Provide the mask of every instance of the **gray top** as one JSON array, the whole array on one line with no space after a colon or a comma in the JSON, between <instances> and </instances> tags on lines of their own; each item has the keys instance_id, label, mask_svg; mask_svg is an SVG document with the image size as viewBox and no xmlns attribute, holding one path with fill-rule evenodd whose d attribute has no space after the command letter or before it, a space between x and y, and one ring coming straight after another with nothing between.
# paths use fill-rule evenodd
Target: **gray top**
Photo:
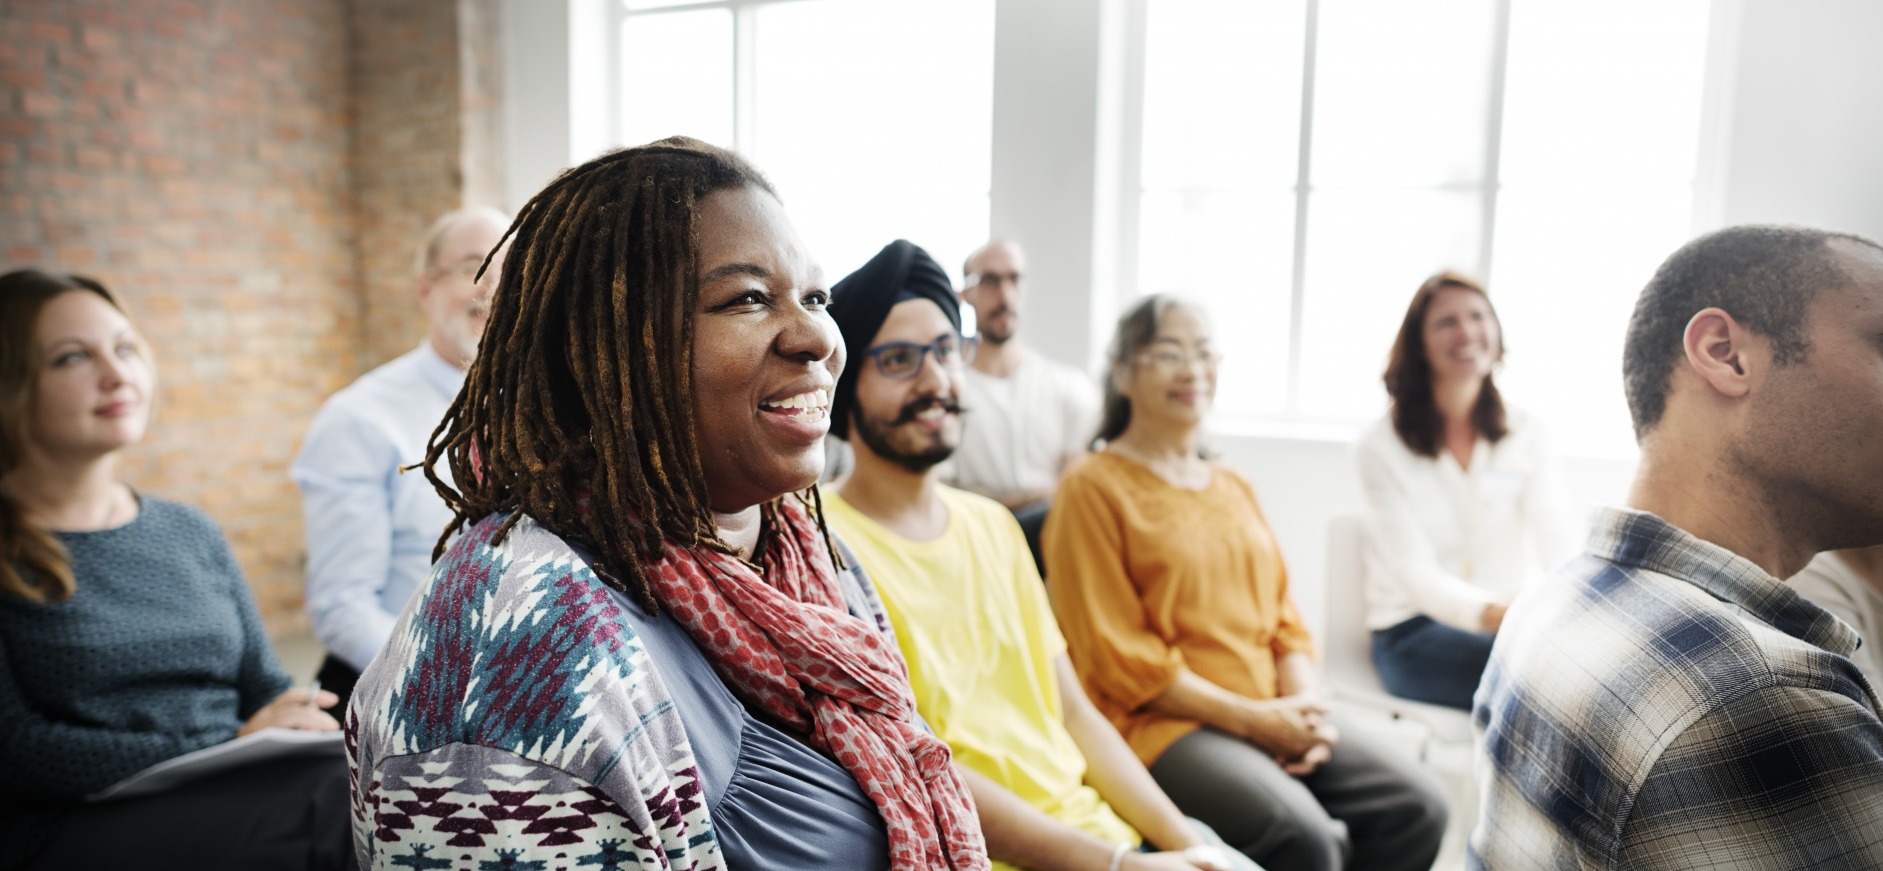
<instances>
[{"instance_id":1,"label":"gray top","mask_svg":"<svg viewBox=\"0 0 1883 871\"><path fill-rule=\"evenodd\" d=\"M706 801L728 868L809 869L821 868L886 869L888 849L882 817L851 775L835 761L755 716L732 693L688 633L666 614L650 617L622 596L626 621L633 625L678 708L696 760ZM867 620L872 618L852 605L852 613Z\"/></svg>"},{"instance_id":2,"label":"gray top","mask_svg":"<svg viewBox=\"0 0 1883 871\"><path fill-rule=\"evenodd\" d=\"M64 603L39 604L0 594L0 772L0 805L21 800L75 799L158 762L232 738L243 721L292 684L273 651L241 571L215 522L193 508L143 495L138 516L125 526L94 532L56 533L70 554L76 578L76 593Z\"/></svg>"}]
</instances>

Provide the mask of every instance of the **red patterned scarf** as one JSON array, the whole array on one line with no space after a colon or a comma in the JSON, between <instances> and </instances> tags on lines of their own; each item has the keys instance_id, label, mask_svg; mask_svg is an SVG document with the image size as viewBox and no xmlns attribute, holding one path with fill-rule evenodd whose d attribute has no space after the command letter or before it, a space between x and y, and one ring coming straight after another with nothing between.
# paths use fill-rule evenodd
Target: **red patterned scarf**
<instances>
[{"instance_id":1,"label":"red patterned scarf","mask_svg":"<svg viewBox=\"0 0 1883 871\"><path fill-rule=\"evenodd\" d=\"M917 725L906 665L894 645L873 626L848 614L821 532L793 497L786 496L770 510L760 573L735 556L680 548L668 542L657 570L648 573L656 596L705 653L718 673L742 700L804 737L817 749L837 760L875 803L885 822L892 870L983 869L990 867L975 808L943 742Z\"/></svg>"}]
</instances>

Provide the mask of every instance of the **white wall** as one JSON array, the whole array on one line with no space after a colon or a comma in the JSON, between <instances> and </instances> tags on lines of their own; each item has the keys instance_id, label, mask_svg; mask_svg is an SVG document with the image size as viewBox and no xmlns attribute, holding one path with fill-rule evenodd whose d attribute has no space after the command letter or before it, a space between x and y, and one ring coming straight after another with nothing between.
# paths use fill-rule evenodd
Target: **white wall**
<instances>
[{"instance_id":1,"label":"white wall","mask_svg":"<svg viewBox=\"0 0 1883 871\"><path fill-rule=\"evenodd\" d=\"M1883 105L1874 92L1883 78L1883 53L1874 46L1883 29L1883 0L1716 0L1695 227L1784 220L1883 236ZM1117 130L1119 64L1133 62L1120 48L1135 0L997 0L991 206L992 232L1024 242L1031 258L1026 340L1054 357L1084 365L1093 362L1116 311L1105 266L1112 232L1106 214L1109 131ZM588 53L577 37L593 39L597 0L509 0L510 188L513 209L585 148L583 119L570 112L571 94L596 84L571 70ZM1327 521L1362 502L1349 455L1350 432L1221 434L1212 441L1227 460L1251 476L1290 565L1300 606L1317 628L1326 612L1321 591ZM1632 460L1577 457L1573 444L1564 462L1574 497L1586 506L1621 500L1632 472Z\"/></svg>"},{"instance_id":2,"label":"white wall","mask_svg":"<svg viewBox=\"0 0 1883 871\"><path fill-rule=\"evenodd\" d=\"M1883 240L1883 102L1877 90L1883 82L1883 3L1876 0L1738 0L1740 17L1729 142L1726 149L1722 224L1761 222L1799 223L1859 233Z\"/></svg>"},{"instance_id":3,"label":"white wall","mask_svg":"<svg viewBox=\"0 0 1883 871\"><path fill-rule=\"evenodd\" d=\"M1091 358L1093 338L1102 322L1112 319L1110 301L1095 298L1093 258L1100 123L1102 51L1116 0L996 0L990 225L993 236L1021 241L1027 253L1028 291L1023 306L1034 324L1051 323L1051 328L1033 330L1028 340L1050 356L1084 364Z\"/></svg>"},{"instance_id":4,"label":"white wall","mask_svg":"<svg viewBox=\"0 0 1883 871\"><path fill-rule=\"evenodd\" d=\"M505 208L513 213L563 170L597 155L608 146L618 78L609 72L609 52L617 30L613 0L503 0L505 68ZM602 111L576 109L602 105Z\"/></svg>"},{"instance_id":5,"label":"white wall","mask_svg":"<svg viewBox=\"0 0 1883 871\"><path fill-rule=\"evenodd\" d=\"M513 214L558 172L569 165L570 147L570 10L567 2L530 2L526 0L508 0L504 3L505 91L505 172L506 210Z\"/></svg>"},{"instance_id":6,"label":"white wall","mask_svg":"<svg viewBox=\"0 0 1883 871\"><path fill-rule=\"evenodd\" d=\"M1323 592L1327 553L1326 530L1332 518L1365 506L1353 461L1351 441L1321 437L1218 435L1209 440L1224 459L1250 477L1289 567L1293 593L1307 623L1319 634L1331 607L1362 608L1362 603L1328 603ZM1619 503L1624 497L1635 466L1629 459L1567 457L1563 463L1569 498L1574 507L1590 512L1599 505Z\"/></svg>"}]
</instances>

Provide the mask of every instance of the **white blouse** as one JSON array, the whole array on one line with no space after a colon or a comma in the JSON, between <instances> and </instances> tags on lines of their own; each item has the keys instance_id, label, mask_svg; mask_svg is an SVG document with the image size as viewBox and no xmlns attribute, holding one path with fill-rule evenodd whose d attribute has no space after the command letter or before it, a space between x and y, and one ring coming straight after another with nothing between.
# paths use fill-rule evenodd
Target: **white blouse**
<instances>
[{"instance_id":1,"label":"white blouse","mask_svg":"<svg viewBox=\"0 0 1883 871\"><path fill-rule=\"evenodd\" d=\"M1488 604L1510 601L1526 582L1556 567L1579 550L1587 525L1564 505L1560 474L1540 422L1507 405L1508 433L1494 445L1480 436L1472 452L1469 468L1461 468L1450 452L1441 449L1437 458L1420 457L1407 448L1386 418L1365 432L1356 448L1360 477L1369 504L1365 558L1368 626L1383 630L1420 614L1461 630L1482 632L1481 614Z\"/></svg>"}]
</instances>

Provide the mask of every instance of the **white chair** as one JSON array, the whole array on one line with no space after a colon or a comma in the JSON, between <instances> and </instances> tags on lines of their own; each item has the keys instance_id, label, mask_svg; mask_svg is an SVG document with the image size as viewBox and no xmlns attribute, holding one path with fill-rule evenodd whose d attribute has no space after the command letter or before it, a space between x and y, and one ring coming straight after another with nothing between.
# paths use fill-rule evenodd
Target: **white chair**
<instances>
[{"instance_id":1,"label":"white chair","mask_svg":"<svg viewBox=\"0 0 1883 871\"><path fill-rule=\"evenodd\" d=\"M1366 624L1365 571L1365 550L1369 545L1365 514L1355 512L1337 515L1328 526L1328 546L1324 646L1323 655L1328 691L1334 700L1425 727L1430 740L1420 747L1422 759L1432 756L1431 742L1468 747L1473 739L1469 715L1460 710L1394 697L1384 689L1371 658L1371 631Z\"/></svg>"},{"instance_id":2,"label":"white chair","mask_svg":"<svg viewBox=\"0 0 1883 871\"><path fill-rule=\"evenodd\" d=\"M1479 811L1478 785L1472 773L1474 741L1469 715L1456 709L1403 699L1387 694L1371 658L1371 632L1366 623L1365 570L1366 549L1372 546L1364 513L1338 514L1329 524L1323 663L1331 703L1347 717L1349 726L1358 725L1384 737L1395 733L1408 736L1403 739L1424 763L1442 778L1450 794L1451 814L1435 869L1461 869L1465 867L1466 843Z\"/></svg>"}]
</instances>

